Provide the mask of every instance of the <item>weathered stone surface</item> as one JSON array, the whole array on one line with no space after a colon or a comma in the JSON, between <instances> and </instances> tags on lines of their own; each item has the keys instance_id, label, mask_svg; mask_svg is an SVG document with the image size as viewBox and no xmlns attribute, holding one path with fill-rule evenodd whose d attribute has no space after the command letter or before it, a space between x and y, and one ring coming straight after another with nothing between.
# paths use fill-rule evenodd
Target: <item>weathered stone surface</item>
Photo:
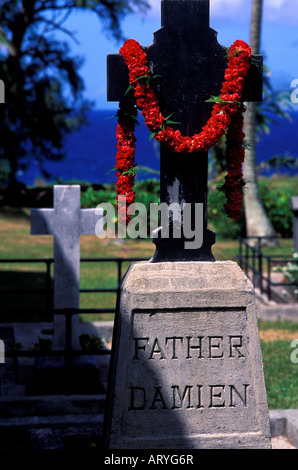
<instances>
[{"instance_id":1,"label":"weathered stone surface","mask_svg":"<svg viewBox=\"0 0 298 470\"><path fill-rule=\"evenodd\" d=\"M118 317L116 321L113 344L112 365L106 417L106 446L112 448L270 448L270 431L253 289L251 283L235 262L223 262L133 263L122 283Z\"/></svg>"}]
</instances>

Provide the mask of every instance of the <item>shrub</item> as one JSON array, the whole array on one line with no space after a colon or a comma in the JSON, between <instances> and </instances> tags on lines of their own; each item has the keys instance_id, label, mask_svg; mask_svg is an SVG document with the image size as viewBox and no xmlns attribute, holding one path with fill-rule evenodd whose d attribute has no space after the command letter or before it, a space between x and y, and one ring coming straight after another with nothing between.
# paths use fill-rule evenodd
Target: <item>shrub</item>
<instances>
[{"instance_id":1,"label":"shrub","mask_svg":"<svg viewBox=\"0 0 298 470\"><path fill-rule=\"evenodd\" d=\"M293 236L293 215L290 206L291 197L298 194L298 182L297 178L289 178L277 179L271 178L265 179L266 178L260 180L259 185L261 198L265 209L272 224L278 235L285 238Z\"/></svg>"},{"instance_id":2,"label":"shrub","mask_svg":"<svg viewBox=\"0 0 298 470\"><path fill-rule=\"evenodd\" d=\"M283 273L283 274L289 281L291 283L294 285L292 288L294 295L297 295L296 296L298 300L298 288L297 290L298 284L298 253L293 253L293 261L288 262L285 266L275 266L274 271Z\"/></svg>"},{"instance_id":3,"label":"shrub","mask_svg":"<svg viewBox=\"0 0 298 470\"><path fill-rule=\"evenodd\" d=\"M104 345L103 340L102 338L95 335L90 335L86 333L82 333L79 337L80 347L81 345L82 350L87 351L95 351L101 349L103 349Z\"/></svg>"},{"instance_id":4,"label":"shrub","mask_svg":"<svg viewBox=\"0 0 298 470\"><path fill-rule=\"evenodd\" d=\"M267 214L275 230L280 237L287 238L292 237L293 233L293 215L290 206L291 197L298 194L298 179L286 177L284 178L263 178L259 180L260 196ZM243 215L237 222L227 218L223 207L225 203L225 194L219 193L214 183L211 183L208 198L208 215L209 225L217 234L217 238L237 238L238 235L245 236L245 219Z\"/></svg>"},{"instance_id":5,"label":"shrub","mask_svg":"<svg viewBox=\"0 0 298 470\"><path fill-rule=\"evenodd\" d=\"M94 208L101 203L105 202L106 203L111 203L116 208L116 188L111 185L105 185L105 189L95 190L90 186L86 191L81 194L81 206L84 208Z\"/></svg>"},{"instance_id":6,"label":"shrub","mask_svg":"<svg viewBox=\"0 0 298 470\"><path fill-rule=\"evenodd\" d=\"M245 221L243 216L237 221L228 218L223 205L227 202L224 193L218 191L217 187L211 183L210 188L208 195L208 226L215 232L218 239L235 239L239 236L244 236L245 232Z\"/></svg>"},{"instance_id":7,"label":"shrub","mask_svg":"<svg viewBox=\"0 0 298 470\"><path fill-rule=\"evenodd\" d=\"M293 216L290 206L291 197L298 194L298 178L262 178L259 182L260 194L263 204L270 220L279 236L284 237L291 237L293 233ZM245 217L243 216L237 221L228 218L223 207L226 201L224 194L218 191L215 182L209 182L208 205L208 225L217 235L217 239L235 239L239 236L245 236ZM116 188L112 185L105 185L104 189L95 190L90 186L86 191L82 193L81 200L82 207L87 208L94 208L99 204L105 202L111 203L116 210ZM146 206L148 217L150 213L150 203L159 203L159 193L160 195L159 181L154 179L135 182L134 188L136 195L136 202L142 203Z\"/></svg>"}]
</instances>

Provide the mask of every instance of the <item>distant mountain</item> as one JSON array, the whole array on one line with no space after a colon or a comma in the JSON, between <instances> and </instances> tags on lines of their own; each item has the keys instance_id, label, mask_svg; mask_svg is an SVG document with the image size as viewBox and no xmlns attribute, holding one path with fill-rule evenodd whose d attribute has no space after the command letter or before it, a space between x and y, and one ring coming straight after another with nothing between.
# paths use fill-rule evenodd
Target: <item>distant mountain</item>
<instances>
[{"instance_id":1,"label":"distant mountain","mask_svg":"<svg viewBox=\"0 0 298 470\"><path fill-rule=\"evenodd\" d=\"M59 178L63 181L78 180L83 180L95 183L112 183L116 181L116 174L113 170L115 163L115 157L117 150L116 132L117 118L111 118L113 111L97 110L89 113L89 124L84 126L78 131L68 136L65 144L66 158L60 162L46 162L45 168L54 178ZM298 157L298 139L297 135L298 123L298 113L292 113L292 121L282 120L272 126L270 134L263 136L257 145L257 157L258 163L268 160L277 154L288 154ZM136 161L140 167L150 168L159 171L159 155L157 143L149 140L149 132L145 125L142 117L139 118L140 125L136 129L136 136L138 140L136 147ZM33 164L25 173L19 174L18 179L31 186L40 175L38 167ZM145 178L153 175L147 172L141 172L139 178Z\"/></svg>"}]
</instances>

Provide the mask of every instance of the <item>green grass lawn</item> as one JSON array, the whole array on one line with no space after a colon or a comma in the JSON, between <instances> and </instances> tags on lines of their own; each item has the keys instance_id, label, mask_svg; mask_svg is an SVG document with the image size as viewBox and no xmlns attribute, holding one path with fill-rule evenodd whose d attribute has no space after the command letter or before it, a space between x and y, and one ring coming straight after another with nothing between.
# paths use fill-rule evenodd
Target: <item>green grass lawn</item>
<instances>
[{"instance_id":1,"label":"green grass lawn","mask_svg":"<svg viewBox=\"0 0 298 470\"><path fill-rule=\"evenodd\" d=\"M6 295L2 305L4 310L13 310L19 312L15 316L15 320L36 321L43 321L49 316L45 314L44 294L41 290L40 295L28 294L28 289L45 289L45 265L29 263L12 264L6 263L0 263L0 288L3 292L16 286L24 291L17 294ZM23 259L53 257L53 236L49 235L43 236L31 236L30 231L30 209L9 209L1 208L0 213L0 234L1 238L0 251L0 260L6 258L10 259L17 258ZM100 240L94 236L81 236L81 258L112 258L116 257L129 258L142 258L149 259L154 253L155 247L150 240L114 240L108 239ZM117 289L117 263L85 263L81 264L80 289ZM116 300L116 293L82 293L80 297L80 308L114 308ZM238 243L234 239L217 243L213 250L216 259L226 259L237 260ZM82 315L82 318L87 321L114 319L112 314L98 314ZM122 264L122 276L131 263L127 262ZM2 314L2 321L11 321L11 316ZM53 265L50 272L53 278Z\"/></svg>"},{"instance_id":2,"label":"green grass lawn","mask_svg":"<svg viewBox=\"0 0 298 470\"><path fill-rule=\"evenodd\" d=\"M266 388L267 391L268 405L270 409L298 409L298 396L297 392L298 386L298 364L292 362L291 357L295 349L291 345L292 341L298 338L298 323L292 322L288 320L271 322L269 321L259 320L259 325Z\"/></svg>"},{"instance_id":3,"label":"green grass lawn","mask_svg":"<svg viewBox=\"0 0 298 470\"><path fill-rule=\"evenodd\" d=\"M291 354L293 350L291 347L291 341L287 340L278 340L276 341L261 342L261 343L266 389L267 391L268 405L270 409L298 409L298 396L297 392L298 386L298 364L292 363L291 360Z\"/></svg>"},{"instance_id":4,"label":"green grass lawn","mask_svg":"<svg viewBox=\"0 0 298 470\"><path fill-rule=\"evenodd\" d=\"M269 408L298 408L298 364L291 363L291 339L298 338L298 324L288 322L269 322L259 321L265 378ZM17 287L24 290L23 294L5 296L1 301L1 312L0 321L46 321L50 319L44 304L44 294L41 290L40 295L27 294L28 289L36 288L43 289L45 284L44 265L30 263L15 265L0 262L0 294L11 288ZM0 260L6 258L11 259L16 258L20 259L53 257L53 236L30 236L30 210L11 210L0 209ZM81 258L87 258L98 257L102 258L119 257L127 258L132 257L137 257L149 259L154 253L154 246L149 239L136 241L128 240L123 241L106 239L100 240L93 236L82 236L81 241ZM116 263L81 263L81 288L105 288L109 289L117 287L117 274ZM81 293L80 305L83 308L114 308L117 296L113 293L93 294ZM218 260L229 259L237 262L238 244L236 240L221 240L213 247L213 253ZM289 257L292 252L292 240L284 240L281 247L267 247L267 252L271 254L282 254ZM84 321L105 320L112 320L114 315L108 314L81 315ZM10 313L3 314L4 309L9 311L16 310L17 314L13 319ZM267 333L271 338L263 340L261 335ZM122 275L130 264L124 263Z\"/></svg>"}]
</instances>

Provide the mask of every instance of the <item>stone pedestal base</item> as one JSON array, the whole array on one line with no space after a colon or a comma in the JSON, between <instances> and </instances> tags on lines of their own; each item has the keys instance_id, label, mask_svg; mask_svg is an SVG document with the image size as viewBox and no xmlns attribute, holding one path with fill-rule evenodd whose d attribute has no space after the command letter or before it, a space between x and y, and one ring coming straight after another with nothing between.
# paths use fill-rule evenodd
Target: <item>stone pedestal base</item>
<instances>
[{"instance_id":1,"label":"stone pedestal base","mask_svg":"<svg viewBox=\"0 0 298 470\"><path fill-rule=\"evenodd\" d=\"M253 288L250 282L235 262L218 262L136 263L131 266L122 283L119 299L119 310L115 326L105 424L105 435L106 447L113 449L151 449L242 448L271 448L270 430Z\"/></svg>"}]
</instances>

